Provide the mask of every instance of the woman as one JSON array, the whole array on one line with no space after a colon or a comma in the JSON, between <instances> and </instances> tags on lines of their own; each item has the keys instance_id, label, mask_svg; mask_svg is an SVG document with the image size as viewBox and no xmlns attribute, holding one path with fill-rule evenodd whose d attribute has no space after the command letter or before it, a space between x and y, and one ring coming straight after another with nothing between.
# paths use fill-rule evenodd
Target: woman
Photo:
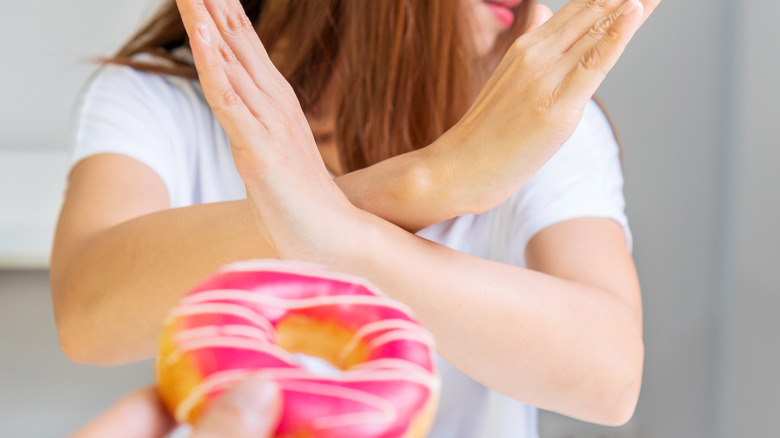
<instances>
[{"instance_id":1,"label":"woman","mask_svg":"<svg viewBox=\"0 0 780 438\"><path fill-rule=\"evenodd\" d=\"M641 383L643 353L640 298L623 206L617 146L604 116L589 99L658 0L573 0L553 16L543 6L532 10L530 32L515 40L512 32L523 28L532 3L471 1L245 1L229 0L178 0L182 23L171 5L123 51L134 63L154 60L131 52L158 51L175 64L158 64L154 70L186 74L191 53L200 82L113 66L100 72L86 92L79 120L72 171L53 249L51 283L61 345L71 360L113 365L150 357L165 314L186 290L222 264L243 258L276 257L310 261L369 279L389 295L408 304L436 337L443 384L440 407L431 436L535 436L537 406L596 423L621 424L631 418ZM474 62L492 73L485 82Z\"/></svg>"}]
</instances>

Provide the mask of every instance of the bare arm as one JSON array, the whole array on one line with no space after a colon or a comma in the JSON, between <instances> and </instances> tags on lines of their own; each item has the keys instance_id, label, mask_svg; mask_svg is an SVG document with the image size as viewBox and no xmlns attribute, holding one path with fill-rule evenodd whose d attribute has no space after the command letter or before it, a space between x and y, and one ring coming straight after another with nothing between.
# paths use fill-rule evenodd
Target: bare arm
<instances>
[{"instance_id":1,"label":"bare arm","mask_svg":"<svg viewBox=\"0 0 780 438\"><path fill-rule=\"evenodd\" d=\"M281 141L295 148L274 148L284 132L271 128L260 148L257 142L260 127L252 124L241 101L224 102L225 78L209 77L223 68L203 44L196 55L209 101L229 134L238 167L250 194L250 205L283 257L315 261L337 269L367 277L389 294L409 304L437 338L441 354L466 373L489 386L523 401L590 421L615 424L626 421L635 404L641 372L642 345L638 293L633 266L620 230L612 222L578 220L554 226L538 234L530 244L528 256L530 265L555 272L558 277L472 257L426 241L374 215L354 207L328 177L309 143ZM101 249L99 241L109 241L108 232L93 240L88 236L70 252L77 256L70 269L63 263L56 277L63 290L55 291L55 305L67 301L73 278L88 279L93 271L77 260L91 260L92 267L115 255L117 249L135 264L121 274L128 276L172 276L189 269L181 258L210 248L196 245L180 250L196 234L211 231L188 224L185 219L164 221L155 213L138 219L150 218L139 243L132 240L139 235L122 229L133 221L111 228L113 243ZM622 21L613 13L611 20L623 25L595 48L614 50L604 66L590 58L566 57L575 71L572 82L590 80L570 96L584 102L604 74L591 77L590 72L609 68L616 58L614 47L623 46L638 25L637 15ZM121 316L123 305L133 305L142 312L150 304L135 298L139 294L154 298L155 294L142 289L126 290L119 299L97 288L82 294L67 313L68 321L57 321L60 328L79 323L78 304L93 308L103 305L107 315ZM486 93L469 115L475 123L490 120L495 107L485 102L503 103ZM592 7L597 10L580 14L584 23L602 12L602 3L615 10L619 3L572 1L571 12ZM178 270L171 274L140 260L150 248ZM119 323L106 317L81 328L82 335ZM466 157L475 142L451 140L448 147L463 146L454 152ZM487 85L501 97L502 80L513 82L517 75L507 74ZM489 168L501 165L509 155L496 154L497 159L479 163ZM101 348L109 348L110 338L89 334ZM555 256L565 247L573 256L556 263ZM531 167L528 155L518 154L520 166ZM133 348L133 354L144 355L143 340ZM548 150L536 153L535 164L551 154ZM507 165L506 174L529 175ZM484 123L475 124L484 134L492 133ZM185 21L191 33L195 11ZM589 51L588 40L581 47L574 46L575 51ZM172 251L167 243L179 243L180 251ZM253 255L268 248L248 247ZM179 1L189 9L199 2ZM577 111L570 112L567 120L577 120ZM479 183L482 173L466 179ZM156 335L156 328L150 328L144 336ZM599 248L600 257L592 257L593 248ZM153 226L161 226L153 236L149 232ZM188 216L198 216L194 206ZM518 178L506 187L517 187ZM507 72L517 64L506 63ZM277 126L269 118L265 126ZM103 304L113 299L113 307ZM268 172L255 172L260 166Z\"/></svg>"},{"instance_id":2,"label":"bare arm","mask_svg":"<svg viewBox=\"0 0 780 438\"><path fill-rule=\"evenodd\" d=\"M529 404L588 421L612 425L624 424L632 415L638 396L642 377L643 349L640 290L633 263L621 227L610 219L586 218L570 220L546 228L534 237L527 248L528 270L467 255L410 234L376 218L364 217L362 244L353 246L334 259L331 268L367 277L382 290L413 308L421 322L435 334L438 352L460 370L485 385Z\"/></svg>"},{"instance_id":3,"label":"bare arm","mask_svg":"<svg viewBox=\"0 0 780 438\"><path fill-rule=\"evenodd\" d=\"M228 11L215 1L177 0L190 40L206 98L231 139L231 148L259 226L283 258L313 261L334 269L366 277L391 296L409 305L436 337L440 354L465 373L488 386L523 401L585 420L607 424L621 424L631 417L638 395L642 371L643 350L638 281L620 226L610 220L581 218L553 225L535 235L527 250L530 266L556 273L551 275L467 255L415 236L376 216L354 207L330 179L315 154L313 141L291 142L284 122L302 118L301 111L290 100L291 93L270 63L257 73L259 84L273 96L267 103L254 99L248 83L252 72L224 52L245 50L229 41L238 30L226 25L225 15L241 14L238 2L230 1ZM451 154L476 158L472 160L452 160L463 165L464 186L481 186L501 191L501 186L482 183L495 177L497 169L506 173L504 190L511 191L528 172L516 172L545 159L568 137L580 118L583 107L658 0L611 0L599 1L573 0L546 24L517 41L462 121L444 136L451 140L442 144ZM532 116L522 136L514 131L518 96L529 100ZM542 83L526 82L517 71L527 64ZM480 155L472 139L479 133L491 151ZM561 35L564 41L553 42L544 35ZM526 153L516 152L522 141L529 145ZM553 58L540 64L533 62L537 56ZM506 137L517 141L504 143Z\"/></svg>"},{"instance_id":4,"label":"bare arm","mask_svg":"<svg viewBox=\"0 0 780 438\"><path fill-rule=\"evenodd\" d=\"M278 256L258 232L247 200L214 203L171 209L167 190L160 177L145 165L129 157L111 154L103 154L88 158L77 164L72 171L57 228L50 266L51 289L61 346L68 357L75 361L106 365L125 363L152 357L164 317L184 293L219 267L231 261ZM387 160L375 166L337 178L338 185L356 205L409 229L419 229L445 219L448 214L439 194L436 202L429 201L430 191L416 188L415 180L421 173L419 157L413 153Z\"/></svg>"},{"instance_id":5,"label":"bare arm","mask_svg":"<svg viewBox=\"0 0 780 438\"><path fill-rule=\"evenodd\" d=\"M354 251L354 257L341 257L336 269L367 276L382 289L410 305L436 336L440 354L478 381L529 403L591 421L617 424L629 418L638 394L642 365L641 314L637 277L619 225L604 219L579 219L552 226L536 235L527 248L528 267L550 275L478 259L425 241L388 224ZM60 223L52 266L52 283L59 281L65 289L53 289L62 347L73 360L99 364L117 364L152 357L163 318L184 292L225 263L242 259L276 256L257 231L247 201L233 201L168 210L165 186L147 166L124 156L102 155L85 160L74 169ZM140 215L124 222L115 215L131 204ZM95 232L96 223L122 222ZM114 184L94 184L111 175ZM134 181L124 188L121 181Z\"/></svg>"}]
</instances>

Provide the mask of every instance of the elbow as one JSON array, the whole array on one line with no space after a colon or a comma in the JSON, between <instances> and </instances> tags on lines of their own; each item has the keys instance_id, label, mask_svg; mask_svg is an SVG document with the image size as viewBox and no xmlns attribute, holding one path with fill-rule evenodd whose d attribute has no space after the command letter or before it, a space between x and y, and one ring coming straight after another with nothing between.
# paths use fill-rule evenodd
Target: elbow
<instances>
[{"instance_id":1,"label":"elbow","mask_svg":"<svg viewBox=\"0 0 780 438\"><path fill-rule=\"evenodd\" d=\"M57 331L60 348L64 355L71 361L75 363L87 365L97 365L99 364L95 356L74 330L63 327L63 325L58 323L57 326Z\"/></svg>"},{"instance_id":2,"label":"elbow","mask_svg":"<svg viewBox=\"0 0 780 438\"><path fill-rule=\"evenodd\" d=\"M605 407L602 414L602 418L597 422L603 425L616 427L626 425L633 416L637 405L639 390L628 392L615 400Z\"/></svg>"},{"instance_id":3,"label":"elbow","mask_svg":"<svg viewBox=\"0 0 780 438\"><path fill-rule=\"evenodd\" d=\"M106 346L101 344L95 337L86 327L64 321L60 322L61 317L57 316L57 332L60 348L64 355L71 361L78 364L101 366L109 366L120 365L127 362L119 360L107 354L109 350Z\"/></svg>"},{"instance_id":4,"label":"elbow","mask_svg":"<svg viewBox=\"0 0 780 438\"><path fill-rule=\"evenodd\" d=\"M55 323L59 346L66 358L73 362L81 364L90 364L78 328L78 316L74 314L72 303L74 298L66 286L68 282L68 276L56 258L51 259L49 273L49 283Z\"/></svg>"},{"instance_id":5,"label":"elbow","mask_svg":"<svg viewBox=\"0 0 780 438\"><path fill-rule=\"evenodd\" d=\"M84 309L88 307L73 303L72 295L65 299L67 291L52 282L51 287L57 336L61 351L71 362L88 365L113 365L104 354L105 350L98 345L96 337L100 331L90 330L90 313Z\"/></svg>"},{"instance_id":6,"label":"elbow","mask_svg":"<svg viewBox=\"0 0 780 438\"><path fill-rule=\"evenodd\" d=\"M58 340L61 351L71 361L78 364L106 366L122 364L111 353L117 348L115 340L110 338L106 324L101 324L106 318L100 316L101 294L94 293L94 288L85 285L84 267L71 257L60 252L61 256L50 259L49 283Z\"/></svg>"},{"instance_id":7,"label":"elbow","mask_svg":"<svg viewBox=\"0 0 780 438\"><path fill-rule=\"evenodd\" d=\"M71 312L55 305L55 315L57 334L60 348L64 355L71 361L75 363L89 365L103 365L100 360L99 356L80 327L78 321L73 321L77 317Z\"/></svg>"},{"instance_id":8,"label":"elbow","mask_svg":"<svg viewBox=\"0 0 780 438\"><path fill-rule=\"evenodd\" d=\"M638 401L642 382L643 368L643 348L640 342L640 352L630 359L615 373L610 385L610 390L603 393L599 405L597 418L594 418L594 422L607 426L623 426L633 417Z\"/></svg>"},{"instance_id":9,"label":"elbow","mask_svg":"<svg viewBox=\"0 0 780 438\"><path fill-rule=\"evenodd\" d=\"M101 362L99 357L84 338L80 335L76 329L64 324L60 324L58 317L57 332L60 348L66 358L75 363L86 365L106 365Z\"/></svg>"},{"instance_id":10,"label":"elbow","mask_svg":"<svg viewBox=\"0 0 780 438\"><path fill-rule=\"evenodd\" d=\"M116 343L96 338L95 334L84 327L72 328L58 325L57 329L60 347L64 355L71 361L77 364L99 366L112 366L123 365L140 360L146 359L146 357L138 358L132 357L116 350Z\"/></svg>"},{"instance_id":11,"label":"elbow","mask_svg":"<svg viewBox=\"0 0 780 438\"><path fill-rule=\"evenodd\" d=\"M72 362L85 365L104 366L117 366L148 359L153 356L148 352L153 352L154 344L149 345L138 341L127 335L133 332L112 327L113 323L108 316L101 315L99 310L82 301L76 302L69 302L67 306L55 299L54 304L54 312L58 339L61 351Z\"/></svg>"}]
</instances>

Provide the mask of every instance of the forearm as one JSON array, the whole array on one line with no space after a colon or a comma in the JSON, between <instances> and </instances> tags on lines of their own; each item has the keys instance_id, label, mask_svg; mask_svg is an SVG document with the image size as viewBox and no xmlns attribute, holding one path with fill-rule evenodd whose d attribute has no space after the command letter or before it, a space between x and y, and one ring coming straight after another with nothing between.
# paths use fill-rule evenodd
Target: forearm
<instances>
[{"instance_id":1,"label":"forearm","mask_svg":"<svg viewBox=\"0 0 780 438\"><path fill-rule=\"evenodd\" d=\"M641 311L634 306L601 289L528 270L473 257L411 235L386 224L368 238L363 238L366 244L354 249L354 257L341 257L335 269L367 277L382 290L411 307L425 326L435 334L438 352L458 369L485 385L530 404L585 420L608 424L618 424L630 417L638 395L642 372L643 350L641 332Z\"/></svg>"},{"instance_id":2,"label":"forearm","mask_svg":"<svg viewBox=\"0 0 780 438\"><path fill-rule=\"evenodd\" d=\"M67 269L52 270L52 290L60 342L65 353L74 361L105 365L113 365L154 357L157 339L166 315L185 292L223 265L237 260L276 256L257 230L247 202L243 200L209 204L166 210L141 216L107 229L83 244L78 252L72 251Z\"/></svg>"},{"instance_id":3,"label":"forearm","mask_svg":"<svg viewBox=\"0 0 780 438\"><path fill-rule=\"evenodd\" d=\"M353 205L382 218L408 231L416 232L426 227L469 212L454 188L449 174L446 169L448 161L429 153L432 148L424 148L382 161L369 167L340 176L335 179L336 183Z\"/></svg>"},{"instance_id":4,"label":"forearm","mask_svg":"<svg viewBox=\"0 0 780 438\"><path fill-rule=\"evenodd\" d=\"M155 342L165 315L184 293L221 266L232 261L276 255L258 231L248 204L245 200L205 204L155 212L110 227L76 246L68 242L56 248L52 266L52 290L62 347L68 356L80 362L115 364L148 358L154 355ZM453 210L443 208L442 195L436 203L433 191L425 187L427 167L418 154L412 153L390 159L369 168L339 177L336 181L353 204L410 230L420 229L444 219ZM59 219L65 223L79 220L78 216L65 213Z\"/></svg>"}]
</instances>

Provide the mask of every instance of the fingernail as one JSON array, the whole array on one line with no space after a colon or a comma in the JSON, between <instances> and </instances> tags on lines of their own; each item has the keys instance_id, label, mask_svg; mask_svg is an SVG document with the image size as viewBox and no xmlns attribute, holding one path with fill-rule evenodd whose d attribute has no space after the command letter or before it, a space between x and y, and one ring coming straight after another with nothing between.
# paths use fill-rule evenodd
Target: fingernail
<instances>
[{"instance_id":1,"label":"fingernail","mask_svg":"<svg viewBox=\"0 0 780 438\"><path fill-rule=\"evenodd\" d=\"M625 4L625 6L623 10L623 15L630 15L640 9L642 5L641 4L638 0L628 0Z\"/></svg>"},{"instance_id":2,"label":"fingernail","mask_svg":"<svg viewBox=\"0 0 780 438\"><path fill-rule=\"evenodd\" d=\"M205 24L201 23L196 26L198 32L202 40L206 43L210 43L210 36L208 28L209 27Z\"/></svg>"}]
</instances>

